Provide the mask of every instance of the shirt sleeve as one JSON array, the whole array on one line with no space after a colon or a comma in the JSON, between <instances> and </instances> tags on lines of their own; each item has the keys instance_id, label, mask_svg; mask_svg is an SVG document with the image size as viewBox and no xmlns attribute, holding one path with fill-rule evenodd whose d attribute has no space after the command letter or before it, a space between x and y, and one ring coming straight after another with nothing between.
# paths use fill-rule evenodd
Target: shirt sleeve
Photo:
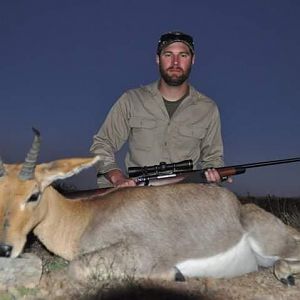
<instances>
[{"instance_id":1,"label":"shirt sleeve","mask_svg":"<svg viewBox=\"0 0 300 300\"><path fill-rule=\"evenodd\" d=\"M126 93L121 96L113 106L107 116L104 122L97 133L93 138L93 142L90 148L90 152L95 155L99 155L101 159L100 160L97 166L99 174L104 174L113 169L120 169L116 161L115 157L115 153L121 148L128 138L129 132L130 130L128 122L129 118L128 116L129 112L129 101L127 93Z\"/></svg>"},{"instance_id":2,"label":"shirt sleeve","mask_svg":"<svg viewBox=\"0 0 300 300\"><path fill-rule=\"evenodd\" d=\"M201 168L221 167L224 166L223 144L221 132L221 123L220 118L219 111L216 105L214 105L211 115L211 120L208 127L206 135L202 143L201 152Z\"/></svg>"}]
</instances>

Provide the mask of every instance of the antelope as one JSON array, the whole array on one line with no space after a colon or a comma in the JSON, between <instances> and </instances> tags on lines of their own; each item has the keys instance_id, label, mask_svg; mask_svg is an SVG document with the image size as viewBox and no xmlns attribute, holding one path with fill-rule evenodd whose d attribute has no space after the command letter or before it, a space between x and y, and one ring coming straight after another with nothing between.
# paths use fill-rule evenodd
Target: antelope
<instances>
[{"instance_id":1,"label":"antelope","mask_svg":"<svg viewBox=\"0 0 300 300\"><path fill-rule=\"evenodd\" d=\"M169 280L184 280L190 277L205 277L228 278L259 270L258 266L269 267L273 266L275 277L286 285L294 285L294 275L300 272L300 234L294 229L286 225L273 215L252 204L241 205L236 196L226 188L212 184L179 183L161 186L116 188L100 195L74 199L70 199L60 193L51 186L54 180L66 178L94 165L101 158L97 157L62 159L47 163L37 164L40 145L40 133L35 130L34 140L23 164L4 164L0 158L0 254L5 257L16 258L21 255L28 233L32 231L43 244L53 253L69 261L69 277L79 281L86 280L95 273L118 278L129 275L138 278L149 278Z\"/></svg>"}]
</instances>

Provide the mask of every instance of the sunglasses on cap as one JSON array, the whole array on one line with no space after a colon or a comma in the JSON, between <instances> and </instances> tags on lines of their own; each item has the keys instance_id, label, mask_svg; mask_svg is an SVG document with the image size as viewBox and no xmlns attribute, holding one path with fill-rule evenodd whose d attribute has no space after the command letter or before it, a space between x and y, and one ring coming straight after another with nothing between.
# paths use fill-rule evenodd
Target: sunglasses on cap
<instances>
[{"instance_id":1,"label":"sunglasses on cap","mask_svg":"<svg viewBox=\"0 0 300 300\"><path fill-rule=\"evenodd\" d=\"M163 49L164 48L171 44L175 42L182 42L186 44L190 49L193 54L194 54L194 45L193 38L189 35L185 34L181 32L168 32L170 33L163 34L160 38L159 43L158 41L157 54L159 55Z\"/></svg>"}]
</instances>

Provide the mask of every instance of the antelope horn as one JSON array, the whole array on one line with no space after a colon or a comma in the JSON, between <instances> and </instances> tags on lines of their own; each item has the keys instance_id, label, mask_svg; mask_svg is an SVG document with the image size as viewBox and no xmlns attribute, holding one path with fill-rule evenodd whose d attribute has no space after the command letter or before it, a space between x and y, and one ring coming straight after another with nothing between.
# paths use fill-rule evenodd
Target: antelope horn
<instances>
[{"instance_id":1,"label":"antelope horn","mask_svg":"<svg viewBox=\"0 0 300 300\"><path fill-rule=\"evenodd\" d=\"M33 128L32 129L35 135L34 138L32 146L27 155L24 163L20 172L19 177L20 179L25 180L32 179L34 176L34 171L36 166L39 153L41 140L40 139L40 133L37 129Z\"/></svg>"},{"instance_id":2,"label":"antelope horn","mask_svg":"<svg viewBox=\"0 0 300 300\"><path fill-rule=\"evenodd\" d=\"M5 174L5 170L1 157L0 158L0 177L4 176Z\"/></svg>"}]
</instances>

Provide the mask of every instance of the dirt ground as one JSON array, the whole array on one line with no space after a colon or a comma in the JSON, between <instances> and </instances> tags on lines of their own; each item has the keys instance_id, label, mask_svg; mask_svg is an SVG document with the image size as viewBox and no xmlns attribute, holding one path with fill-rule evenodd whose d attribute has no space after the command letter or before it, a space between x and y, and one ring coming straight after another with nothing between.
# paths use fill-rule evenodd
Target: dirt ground
<instances>
[{"instance_id":1,"label":"dirt ground","mask_svg":"<svg viewBox=\"0 0 300 300\"><path fill-rule=\"evenodd\" d=\"M274 278L271 270L267 269L232 279L195 279L184 282L170 282L140 281L108 282L98 282L98 287L92 285L86 289L70 283L66 278L63 271L54 271L43 276L39 287L25 292L17 289L11 289L0 294L0 299L55 299L59 300L84 299L94 299L113 300L118 299L127 300L151 300L170 300L185 299L189 300L204 299L227 300L225 299L242 300L274 300L272 299L293 300L300 299L300 281L296 281L296 285L291 287L285 286Z\"/></svg>"},{"instance_id":2,"label":"dirt ground","mask_svg":"<svg viewBox=\"0 0 300 300\"><path fill-rule=\"evenodd\" d=\"M258 272L248 274L231 279L214 279L210 278L194 279L187 280L186 282L172 282L143 280L135 281L131 279L125 279L121 282L115 282L93 281L87 286L83 287L69 281L66 272L67 262L60 258L48 252L41 243L36 240L26 249L26 252L32 252L39 256L43 262L43 273L40 284L36 289L19 289L15 288L0 292L0 300L21 299L35 300L40 299L72 300L77 299L81 300L90 299L113 300L117 299L128 300L144 300L174 300L181 299L194 300L198 299L217 300L235 299L240 300L296 300L300 299L300 278L296 281L295 286L285 286L274 277L271 269L263 269Z\"/></svg>"},{"instance_id":3,"label":"dirt ground","mask_svg":"<svg viewBox=\"0 0 300 300\"><path fill-rule=\"evenodd\" d=\"M62 290L56 289L57 293L67 294L71 292L71 299L73 299L72 294L83 299L129 299L133 300L138 299L168 299L172 300L179 299L208 299L223 300L227 299L252 300L271 300L276 299L293 300L300 299L300 280L296 281L295 286L288 287L276 280L272 273L272 269L266 269L258 272L231 279L214 279L210 278L202 279L194 279L183 282L165 282L143 281L133 281L127 280L117 283L102 283L98 289L92 286L89 290L90 295L86 295L86 291L78 289L78 287L68 287L66 292L62 291L65 287L62 286ZM53 287L56 280L52 281L51 277L45 278L44 283Z\"/></svg>"},{"instance_id":4,"label":"dirt ground","mask_svg":"<svg viewBox=\"0 0 300 300\"><path fill-rule=\"evenodd\" d=\"M292 300L300 299L300 280L296 282L295 286L289 287L285 286L273 277L272 270L266 269L256 273L253 273L232 279L195 279L184 282L169 282L137 281L134 282L128 281L116 283L104 283L100 284L99 288L91 287L88 291L82 290L77 286L69 287L63 286L57 287L57 277L54 281L49 276L43 284L47 281L47 284L53 288L56 282L55 292L51 291L49 295L44 289L44 296L55 297L50 299L100 299L111 300L120 299L124 300L128 299L133 300L137 299L154 300L166 300L187 299L191 300L202 299L207 299L224 300L228 299L249 300L269 300L273 299Z\"/></svg>"}]
</instances>

